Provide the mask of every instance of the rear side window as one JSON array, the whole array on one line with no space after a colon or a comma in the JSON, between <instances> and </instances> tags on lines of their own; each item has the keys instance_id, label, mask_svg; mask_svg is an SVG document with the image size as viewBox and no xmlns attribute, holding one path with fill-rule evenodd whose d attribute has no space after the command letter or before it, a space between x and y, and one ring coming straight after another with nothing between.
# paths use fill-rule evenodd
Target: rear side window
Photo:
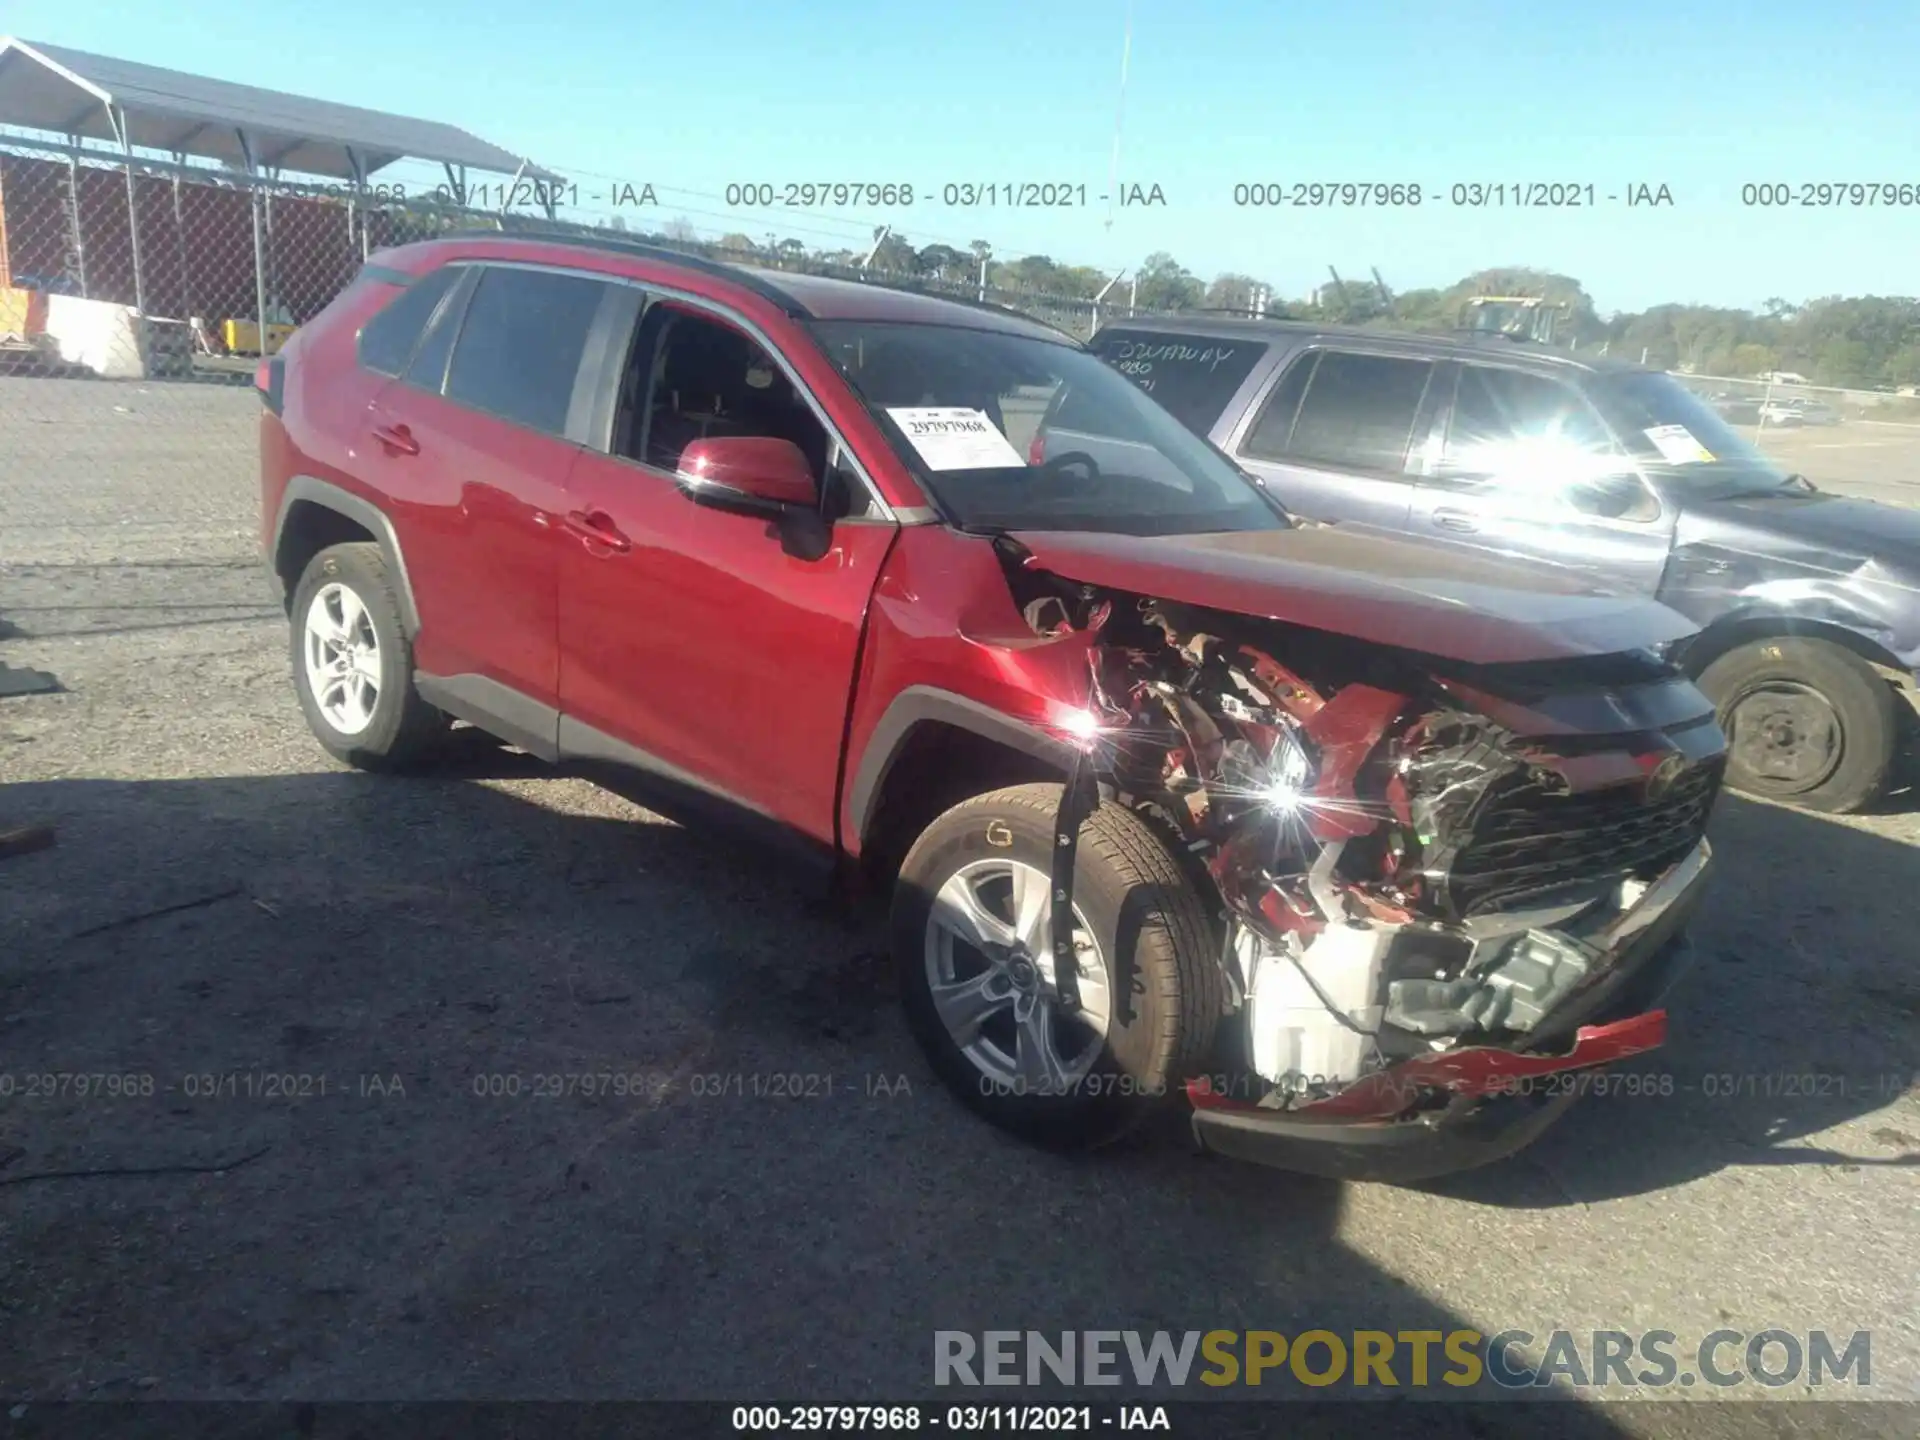
<instances>
[{"instance_id":1,"label":"rear side window","mask_svg":"<svg viewBox=\"0 0 1920 1440\"><path fill-rule=\"evenodd\" d=\"M1244 448L1250 457L1389 474L1403 473L1414 424L1435 368L1432 361L1328 350L1314 361L1297 364L1276 390Z\"/></svg>"},{"instance_id":2,"label":"rear side window","mask_svg":"<svg viewBox=\"0 0 1920 1440\"><path fill-rule=\"evenodd\" d=\"M383 375L398 376L406 369L410 356L444 296L450 291L461 273L456 267L442 267L416 279L361 327L357 351L360 364Z\"/></svg>"},{"instance_id":3,"label":"rear side window","mask_svg":"<svg viewBox=\"0 0 1920 1440\"><path fill-rule=\"evenodd\" d=\"M461 289L457 283L436 312L422 341L417 345L404 377L409 384L437 393L443 390L448 363L460 325L463 310ZM457 273L463 279L466 271L463 267Z\"/></svg>"},{"instance_id":4,"label":"rear side window","mask_svg":"<svg viewBox=\"0 0 1920 1440\"><path fill-rule=\"evenodd\" d=\"M1302 399L1321 356L1321 352L1311 351L1289 365L1278 384L1273 389L1260 414L1242 444L1242 452L1252 458L1279 460L1285 457Z\"/></svg>"},{"instance_id":5,"label":"rear side window","mask_svg":"<svg viewBox=\"0 0 1920 1440\"><path fill-rule=\"evenodd\" d=\"M1264 343L1132 330L1104 332L1096 337L1091 347L1100 358L1131 379L1187 427L1203 436L1209 433L1231 399L1269 347Z\"/></svg>"},{"instance_id":6,"label":"rear side window","mask_svg":"<svg viewBox=\"0 0 1920 1440\"><path fill-rule=\"evenodd\" d=\"M453 400L520 425L558 436L564 432L576 377L590 328L606 288L601 282L577 276L533 270L489 268L482 273L468 304L447 376L446 395Z\"/></svg>"}]
</instances>

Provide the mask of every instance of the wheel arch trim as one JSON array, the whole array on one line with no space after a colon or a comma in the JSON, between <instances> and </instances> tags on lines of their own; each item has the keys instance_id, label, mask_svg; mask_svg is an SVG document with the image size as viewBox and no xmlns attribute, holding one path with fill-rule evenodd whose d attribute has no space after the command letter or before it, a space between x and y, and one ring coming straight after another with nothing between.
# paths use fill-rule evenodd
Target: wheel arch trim
<instances>
[{"instance_id":1,"label":"wheel arch trim","mask_svg":"<svg viewBox=\"0 0 1920 1440\"><path fill-rule=\"evenodd\" d=\"M1847 650L1873 666L1913 675L1915 657L1902 658L1892 647L1893 635L1867 618L1836 609L1814 614L1758 607L1728 613L1714 620L1686 642L1676 660L1690 677L1697 679L1709 665L1740 647L1770 638L1825 640Z\"/></svg>"},{"instance_id":2,"label":"wheel arch trim","mask_svg":"<svg viewBox=\"0 0 1920 1440\"><path fill-rule=\"evenodd\" d=\"M864 849L893 768L917 731L928 724L943 724L1020 752L1066 775L1075 753L1068 742L1035 724L1016 718L990 705L938 687L917 685L904 689L892 699L873 728L862 751L848 795L848 811L853 833Z\"/></svg>"},{"instance_id":3,"label":"wheel arch trim","mask_svg":"<svg viewBox=\"0 0 1920 1440\"><path fill-rule=\"evenodd\" d=\"M290 516L300 504L312 504L354 522L374 536L397 582L397 597L403 626L410 641L418 634L420 622L411 579L402 548L389 516L372 502L336 484L313 476L300 474L290 478L281 499L275 521L269 562L276 576L281 578L283 596L291 597L292 585L285 580L281 560L287 542L286 531Z\"/></svg>"}]
</instances>

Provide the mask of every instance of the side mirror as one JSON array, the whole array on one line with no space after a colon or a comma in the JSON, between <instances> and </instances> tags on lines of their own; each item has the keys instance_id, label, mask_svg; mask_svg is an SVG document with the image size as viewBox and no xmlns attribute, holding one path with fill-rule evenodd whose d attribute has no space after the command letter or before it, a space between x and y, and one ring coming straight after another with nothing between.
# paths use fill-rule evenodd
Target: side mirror
<instances>
[{"instance_id":1,"label":"side mirror","mask_svg":"<svg viewBox=\"0 0 1920 1440\"><path fill-rule=\"evenodd\" d=\"M790 440L768 437L721 437L693 441L684 448L677 465L677 477L688 496L698 503L772 516L792 507L812 509L818 501L817 481L802 451Z\"/></svg>"}]
</instances>

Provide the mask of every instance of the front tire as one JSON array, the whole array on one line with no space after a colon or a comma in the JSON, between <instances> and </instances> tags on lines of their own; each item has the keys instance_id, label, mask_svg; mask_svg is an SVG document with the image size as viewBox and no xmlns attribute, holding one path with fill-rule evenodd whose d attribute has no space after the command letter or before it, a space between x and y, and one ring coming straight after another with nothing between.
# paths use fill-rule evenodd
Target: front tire
<instances>
[{"instance_id":1,"label":"front tire","mask_svg":"<svg viewBox=\"0 0 1920 1440\"><path fill-rule=\"evenodd\" d=\"M1899 736L1895 698L1889 685L1861 657L1827 640L1775 636L1738 647L1712 661L1698 677L1699 688L1713 701L1729 745L1727 784L1738 792L1825 813L1851 813L1873 802L1884 792L1897 755Z\"/></svg>"},{"instance_id":2,"label":"front tire","mask_svg":"<svg viewBox=\"0 0 1920 1440\"><path fill-rule=\"evenodd\" d=\"M1189 1076L1207 1057L1223 1007L1223 984L1206 910L1191 881L1143 820L1122 806L1105 803L1085 822L1079 840L1074 886L1075 936L1082 1009L1072 1016L1059 1007L1051 954L1049 874L1061 785L1032 783L975 797L946 812L917 839L901 868L892 910L893 945L907 1020L934 1070L962 1102L991 1122L1026 1139L1064 1148L1091 1147L1115 1139L1143 1119L1158 1098Z\"/></svg>"},{"instance_id":3,"label":"front tire","mask_svg":"<svg viewBox=\"0 0 1920 1440\"><path fill-rule=\"evenodd\" d=\"M411 647L401 620L398 595L378 544L358 542L330 546L313 557L296 585L291 610L291 657L295 687L308 724L324 749L344 763L367 770L401 770L417 766L435 751L450 725L447 717L420 697L414 688Z\"/></svg>"}]
</instances>

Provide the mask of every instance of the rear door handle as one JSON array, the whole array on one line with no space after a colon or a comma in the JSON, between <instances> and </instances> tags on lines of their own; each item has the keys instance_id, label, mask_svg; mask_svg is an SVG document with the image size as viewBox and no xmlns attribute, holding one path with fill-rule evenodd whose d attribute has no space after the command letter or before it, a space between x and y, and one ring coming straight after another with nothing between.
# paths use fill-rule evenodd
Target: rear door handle
<instances>
[{"instance_id":1,"label":"rear door handle","mask_svg":"<svg viewBox=\"0 0 1920 1440\"><path fill-rule=\"evenodd\" d=\"M1431 519L1436 526L1457 532L1470 533L1477 531L1479 527L1476 519L1470 512L1449 508L1439 508L1432 512Z\"/></svg>"},{"instance_id":2,"label":"rear door handle","mask_svg":"<svg viewBox=\"0 0 1920 1440\"><path fill-rule=\"evenodd\" d=\"M620 531L611 516L600 510L568 512L562 523L565 529L584 541L622 553L631 550L631 540Z\"/></svg>"},{"instance_id":3,"label":"rear door handle","mask_svg":"<svg viewBox=\"0 0 1920 1440\"><path fill-rule=\"evenodd\" d=\"M406 424L396 422L391 424L383 423L375 424L372 428L373 437L392 454L418 455L421 447Z\"/></svg>"}]
</instances>

